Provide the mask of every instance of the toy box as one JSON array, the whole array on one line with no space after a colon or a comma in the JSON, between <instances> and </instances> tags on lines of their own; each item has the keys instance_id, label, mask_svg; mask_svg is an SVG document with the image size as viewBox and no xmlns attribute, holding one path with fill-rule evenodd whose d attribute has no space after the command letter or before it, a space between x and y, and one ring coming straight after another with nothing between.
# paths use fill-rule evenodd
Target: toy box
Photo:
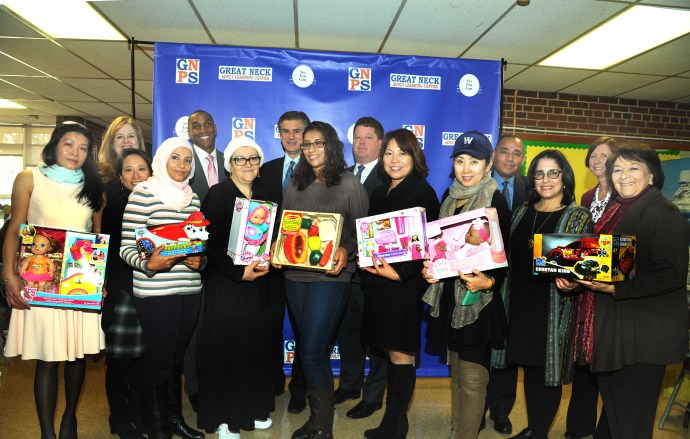
<instances>
[{"instance_id":1,"label":"toy box","mask_svg":"<svg viewBox=\"0 0 690 439\"><path fill-rule=\"evenodd\" d=\"M164 250L160 253L162 256L183 255L198 253L205 251L208 234L206 227L210 222L203 217L202 212L194 212L184 221L175 223L136 229L135 232L137 249L143 259L148 259L160 245L165 245Z\"/></svg>"},{"instance_id":2,"label":"toy box","mask_svg":"<svg viewBox=\"0 0 690 439\"><path fill-rule=\"evenodd\" d=\"M228 242L227 253L236 265L248 265L258 259L262 261L259 265L268 265L272 240L274 219L277 213L277 204L272 202L253 200L237 197L234 206L235 212L233 218Z\"/></svg>"},{"instance_id":3,"label":"toy box","mask_svg":"<svg viewBox=\"0 0 690 439\"><path fill-rule=\"evenodd\" d=\"M358 243L359 267L373 266L373 256L382 257L389 263L425 259L428 255L428 244L426 230L426 210L420 206L412 208L363 218L356 220L357 237Z\"/></svg>"},{"instance_id":4,"label":"toy box","mask_svg":"<svg viewBox=\"0 0 690 439\"><path fill-rule=\"evenodd\" d=\"M274 263L295 267L327 271L333 269L334 265L333 256L335 251L339 246L343 224L341 214L296 211L292 210L285 210L282 215L279 234L272 261Z\"/></svg>"},{"instance_id":5,"label":"toy box","mask_svg":"<svg viewBox=\"0 0 690 439\"><path fill-rule=\"evenodd\" d=\"M533 275L562 277L566 278L615 282L632 278L635 274L635 260L636 240L635 236L603 234L535 234L533 253L534 257L533 268Z\"/></svg>"},{"instance_id":6,"label":"toy box","mask_svg":"<svg viewBox=\"0 0 690 439\"><path fill-rule=\"evenodd\" d=\"M101 306L107 259L109 235L78 232L26 224L21 224L20 229L20 244L18 262L18 272L23 284L22 294L29 304L39 306L75 308L90 310L100 310Z\"/></svg>"},{"instance_id":7,"label":"toy box","mask_svg":"<svg viewBox=\"0 0 690 439\"><path fill-rule=\"evenodd\" d=\"M472 269L488 270L507 266L507 260L496 209L489 207L474 210L434 221L427 224L427 233L429 237L429 262L428 273L433 275L435 279L440 279L457 276L458 272L470 273Z\"/></svg>"}]
</instances>

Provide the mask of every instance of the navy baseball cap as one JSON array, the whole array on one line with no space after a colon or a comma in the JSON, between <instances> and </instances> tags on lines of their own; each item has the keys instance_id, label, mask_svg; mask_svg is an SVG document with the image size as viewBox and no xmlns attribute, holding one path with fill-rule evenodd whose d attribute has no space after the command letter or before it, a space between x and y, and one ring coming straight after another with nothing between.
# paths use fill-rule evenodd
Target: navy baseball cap
<instances>
[{"instance_id":1,"label":"navy baseball cap","mask_svg":"<svg viewBox=\"0 0 690 439\"><path fill-rule=\"evenodd\" d=\"M476 130L472 130L464 133L456 139L451 158L453 158L460 154L467 154L478 159L483 159L490 160L493 153L493 148L490 140L482 133Z\"/></svg>"}]
</instances>

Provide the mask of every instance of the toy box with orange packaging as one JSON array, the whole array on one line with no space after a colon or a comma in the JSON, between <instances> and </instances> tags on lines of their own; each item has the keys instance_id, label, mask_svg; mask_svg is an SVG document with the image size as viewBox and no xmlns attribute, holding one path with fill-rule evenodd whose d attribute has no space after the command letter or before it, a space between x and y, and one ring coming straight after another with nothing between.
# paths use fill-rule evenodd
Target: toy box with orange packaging
<instances>
[{"instance_id":1,"label":"toy box with orange packaging","mask_svg":"<svg viewBox=\"0 0 690 439\"><path fill-rule=\"evenodd\" d=\"M335 251L339 246L343 224L343 219L340 214L332 213L310 212L291 210L285 210L281 217L281 222L275 250L273 256L272 262L278 264L300 268L325 271L332 270L335 266L333 258Z\"/></svg>"}]
</instances>

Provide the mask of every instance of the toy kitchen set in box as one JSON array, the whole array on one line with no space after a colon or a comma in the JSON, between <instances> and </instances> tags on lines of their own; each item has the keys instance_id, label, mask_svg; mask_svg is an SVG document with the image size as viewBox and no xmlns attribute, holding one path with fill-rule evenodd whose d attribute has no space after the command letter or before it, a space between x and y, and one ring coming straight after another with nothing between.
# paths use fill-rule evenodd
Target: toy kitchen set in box
<instances>
[{"instance_id":1,"label":"toy kitchen set in box","mask_svg":"<svg viewBox=\"0 0 690 439\"><path fill-rule=\"evenodd\" d=\"M136 245L140 255L144 259L148 259L160 245L164 245L164 249L159 253L163 256L184 255L204 252L208 238L208 233L205 227L211 223L204 218L202 212L198 211L193 213L184 221L177 223L167 224L135 229Z\"/></svg>"},{"instance_id":2,"label":"toy kitchen set in box","mask_svg":"<svg viewBox=\"0 0 690 439\"><path fill-rule=\"evenodd\" d=\"M427 224L427 233L429 237L429 260L428 273L433 275L435 279L440 279L457 276L458 272L470 273L472 269L487 270L508 266L496 209L488 207L474 210L434 221Z\"/></svg>"},{"instance_id":3,"label":"toy kitchen set in box","mask_svg":"<svg viewBox=\"0 0 690 439\"><path fill-rule=\"evenodd\" d=\"M280 265L326 271L331 270L335 267L333 259L335 251L339 246L343 224L343 220L341 214L297 211L293 210L285 210L282 215L279 234L272 262Z\"/></svg>"},{"instance_id":4,"label":"toy kitchen set in box","mask_svg":"<svg viewBox=\"0 0 690 439\"><path fill-rule=\"evenodd\" d=\"M428 254L428 246L426 230L426 212L424 208L416 207L367 217L356 220L359 262L360 267L373 266L372 256L384 258L388 263L425 259Z\"/></svg>"},{"instance_id":5,"label":"toy kitchen set in box","mask_svg":"<svg viewBox=\"0 0 690 439\"><path fill-rule=\"evenodd\" d=\"M635 236L603 234L534 234L533 259L533 275L564 277L564 278L615 282L629 279L635 276L635 258L636 240Z\"/></svg>"},{"instance_id":6,"label":"toy kitchen set in box","mask_svg":"<svg viewBox=\"0 0 690 439\"><path fill-rule=\"evenodd\" d=\"M22 224L20 228L20 245L18 263L18 271L23 287L22 294L29 304L40 306L74 308L89 310L101 310L102 297L108 251L109 235L78 232L32 225Z\"/></svg>"},{"instance_id":7,"label":"toy kitchen set in box","mask_svg":"<svg viewBox=\"0 0 690 439\"><path fill-rule=\"evenodd\" d=\"M277 214L277 204L272 202L257 200L253 200L237 197L234 206L235 210L231 226L227 250L227 255L231 257L235 265L248 265L257 260L261 260L260 265L268 265L270 257L270 248L272 241L273 228L274 220Z\"/></svg>"}]
</instances>

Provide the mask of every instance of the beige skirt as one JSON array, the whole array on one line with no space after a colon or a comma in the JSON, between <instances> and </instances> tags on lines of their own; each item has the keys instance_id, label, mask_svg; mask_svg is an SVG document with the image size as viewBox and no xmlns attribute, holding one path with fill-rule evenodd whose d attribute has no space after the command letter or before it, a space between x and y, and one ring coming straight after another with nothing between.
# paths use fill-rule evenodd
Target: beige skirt
<instances>
[{"instance_id":1,"label":"beige skirt","mask_svg":"<svg viewBox=\"0 0 690 439\"><path fill-rule=\"evenodd\" d=\"M28 310L22 310L12 309L7 341L5 349L5 356L9 357L20 356L25 360L39 359L45 361L73 361L88 354L94 354L105 348L105 337L100 325L101 317L100 313L84 311L59 309L35 306Z\"/></svg>"}]
</instances>

